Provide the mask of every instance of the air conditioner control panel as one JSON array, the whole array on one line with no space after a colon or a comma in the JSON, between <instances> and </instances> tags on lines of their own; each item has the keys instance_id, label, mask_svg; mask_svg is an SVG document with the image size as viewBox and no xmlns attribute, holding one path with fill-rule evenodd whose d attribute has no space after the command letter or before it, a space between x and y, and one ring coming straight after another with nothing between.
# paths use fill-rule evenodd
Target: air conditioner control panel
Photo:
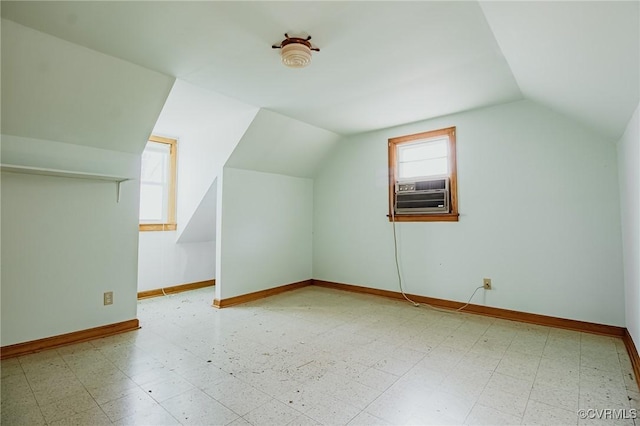
<instances>
[{"instance_id":1,"label":"air conditioner control panel","mask_svg":"<svg viewBox=\"0 0 640 426\"><path fill-rule=\"evenodd\" d=\"M415 191L415 183L404 183L398 185L398 192L404 192L411 191Z\"/></svg>"}]
</instances>

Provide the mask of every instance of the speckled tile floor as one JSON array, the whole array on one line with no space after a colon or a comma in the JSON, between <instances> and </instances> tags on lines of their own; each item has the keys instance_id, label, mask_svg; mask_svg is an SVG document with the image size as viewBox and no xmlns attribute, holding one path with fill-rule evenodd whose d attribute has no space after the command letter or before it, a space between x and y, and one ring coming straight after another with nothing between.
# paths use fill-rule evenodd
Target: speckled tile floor
<instances>
[{"instance_id":1,"label":"speckled tile floor","mask_svg":"<svg viewBox=\"0 0 640 426\"><path fill-rule=\"evenodd\" d=\"M446 313L393 300L315 287L308 287L255 302L218 311L210 306L214 292L209 288L138 302L141 330L1 362L1 425L251 425L522 424L619 424L640 426L639 419L581 419L577 410L613 410L603 417L632 417L635 409L640 412L640 396L623 343L618 339L464 314ZM596 411L587 411L587 417L598 417Z\"/></svg>"}]
</instances>

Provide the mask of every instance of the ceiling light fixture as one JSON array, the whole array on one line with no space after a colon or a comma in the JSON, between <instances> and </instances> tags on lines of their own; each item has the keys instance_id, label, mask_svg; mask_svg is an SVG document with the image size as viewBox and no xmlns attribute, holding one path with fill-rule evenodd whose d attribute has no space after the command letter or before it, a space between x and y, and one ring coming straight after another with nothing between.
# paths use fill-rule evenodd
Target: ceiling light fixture
<instances>
[{"instance_id":1,"label":"ceiling light fixture","mask_svg":"<svg viewBox=\"0 0 640 426\"><path fill-rule=\"evenodd\" d=\"M280 44L272 45L272 48L277 49L281 49L281 59L283 64L288 67L297 68L306 67L311 61L311 51L315 51L320 52L319 48L313 46L308 40L312 40L310 35L305 38L291 37L285 32L285 39Z\"/></svg>"}]
</instances>

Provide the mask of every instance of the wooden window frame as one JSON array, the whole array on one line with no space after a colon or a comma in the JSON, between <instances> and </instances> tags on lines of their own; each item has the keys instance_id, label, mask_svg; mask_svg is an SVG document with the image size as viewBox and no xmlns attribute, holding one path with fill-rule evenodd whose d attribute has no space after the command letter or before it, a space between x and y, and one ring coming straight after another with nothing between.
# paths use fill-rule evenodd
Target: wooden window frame
<instances>
[{"instance_id":1,"label":"wooden window frame","mask_svg":"<svg viewBox=\"0 0 640 426\"><path fill-rule=\"evenodd\" d=\"M389 221L393 221L394 216L396 222L455 222L459 221L457 186L456 134L456 126L446 128L393 138L388 139L389 183L388 191L389 193L389 211L388 215ZM394 203L397 171L397 149L399 145L415 142L419 140L423 140L434 139L443 136L448 136L448 144L449 152L448 159L449 173L450 213L412 214L405 213L392 215Z\"/></svg>"},{"instance_id":2,"label":"wooden window frame","mask_svg":"<svg viewBox=\"0 0 640 426\"><path fill-rule=\"evenodd\" d=\"M174 231L177 229L176 214L176 189L177 167L177 140L153 135L149 137L148 141L153 142L167 144L170 146L169 174L169 181L167 215L167 223L139 223L139 231L143 232L150 231Z\"/></svg>"}]
</instances>

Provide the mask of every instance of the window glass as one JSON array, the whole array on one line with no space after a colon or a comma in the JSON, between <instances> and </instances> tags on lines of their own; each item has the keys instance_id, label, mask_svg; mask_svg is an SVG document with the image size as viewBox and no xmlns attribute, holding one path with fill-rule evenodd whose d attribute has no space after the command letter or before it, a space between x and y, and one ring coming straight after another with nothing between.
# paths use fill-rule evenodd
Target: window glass
<instances>
[{"instance_id":1,"label":"window glass","mask_svg":"<svg viewBox=\"0 0 640 426\"><path fill-rule=\"evenodd\" d=\"M176 140L152 136L148 142L142 155L141 162L140 205L140 230L164 231L165 230L176 230L175 219Z\"/></svg>"},{"instance_id":2,"label":"window glass","mask_svg":"<svg viewBox=\"0 0 640 426\"><path fill-rule=\"evenodd\" d=\"M159 185L147 184L141 184L140 203L140 218L141 222L162 222L164 214L163 202L164 200L164 194L163 187Z\"/></svg>"},{"instance_id":3,"label":"window glass","mask_svg":"<svg viewBox=\"0 0 640 426\"><path fill-rule=\"evenodd\" d=\"M434 141L427 141L398 146L398 179L400 180L418 177L427 177L448 174L448 144L446 138Z\"/></svg>"}]
</instances>

